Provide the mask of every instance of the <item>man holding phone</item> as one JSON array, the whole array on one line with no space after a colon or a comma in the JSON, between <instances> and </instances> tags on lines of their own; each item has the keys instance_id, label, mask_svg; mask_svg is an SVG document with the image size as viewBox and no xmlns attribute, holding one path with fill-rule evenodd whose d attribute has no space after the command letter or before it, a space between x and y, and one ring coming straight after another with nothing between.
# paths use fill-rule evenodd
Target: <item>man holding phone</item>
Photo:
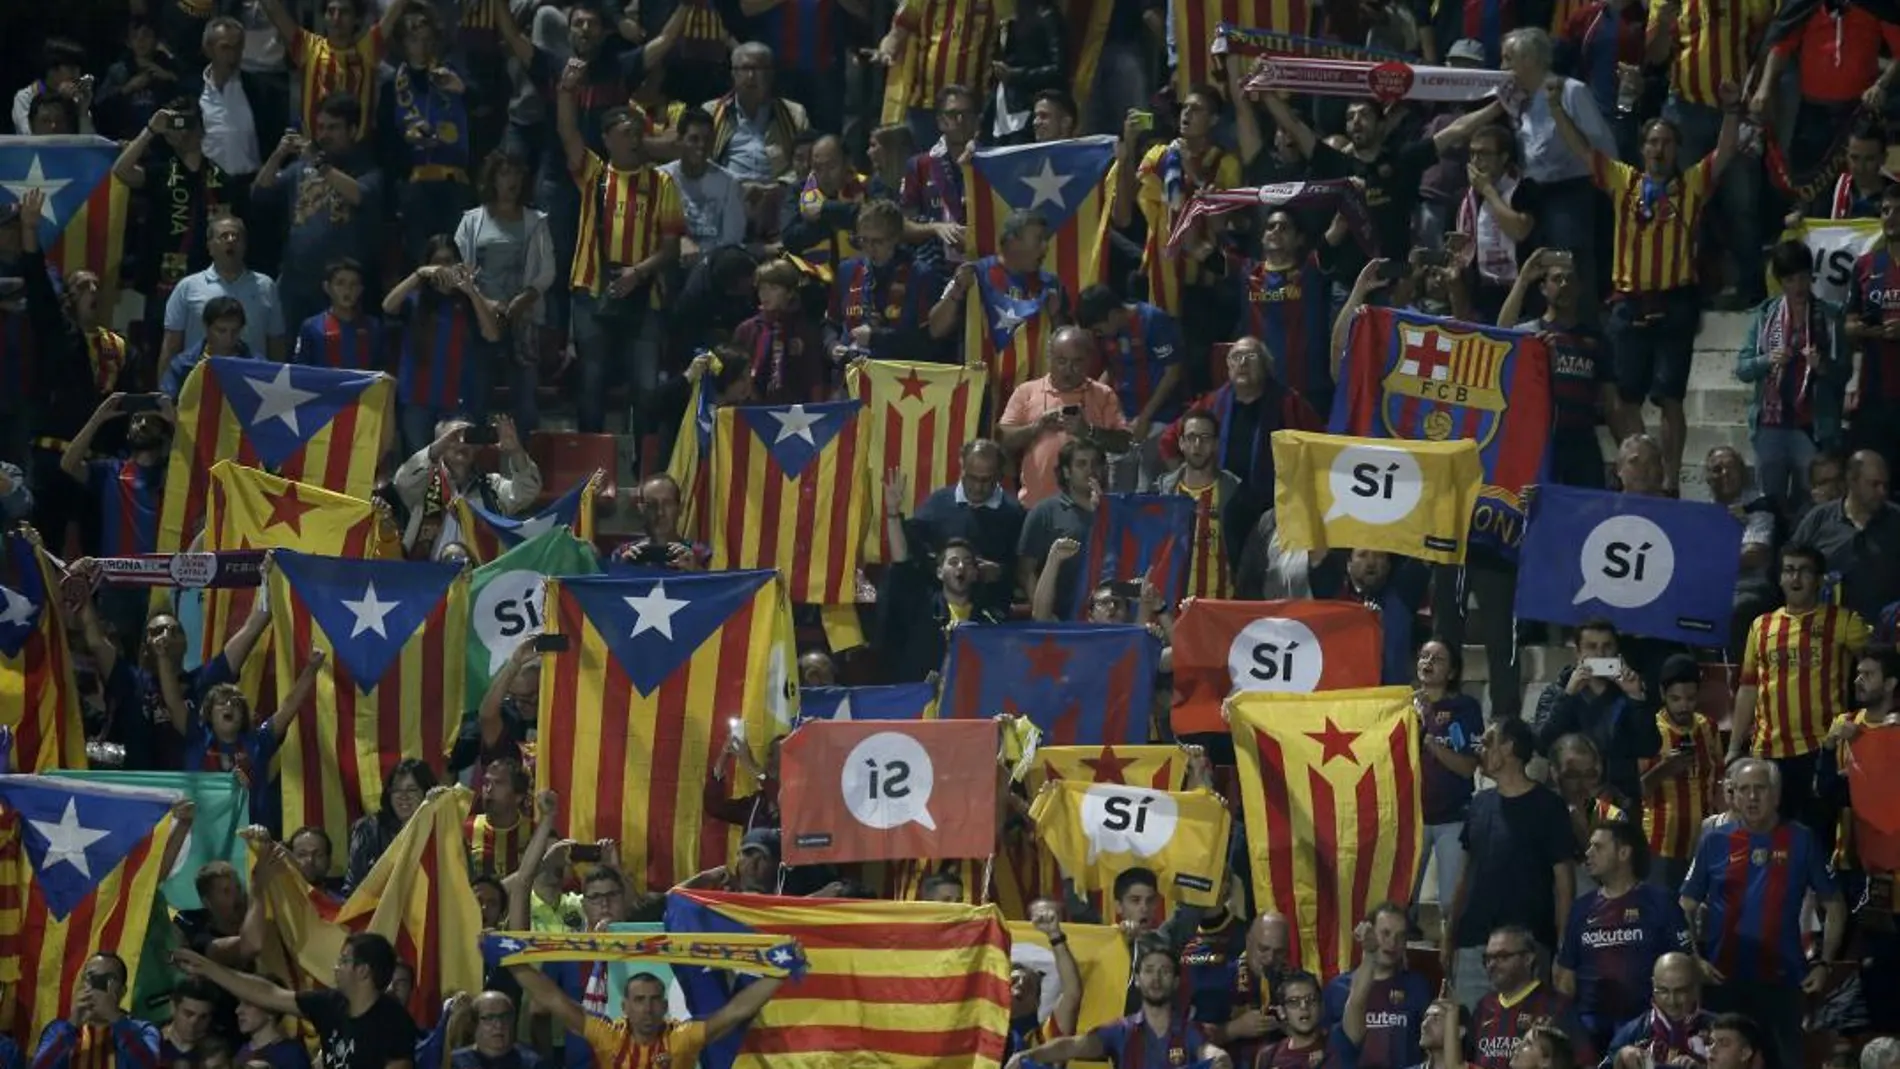
<instances>
[{"instance_id":1,"label":"man holding phone","mask_svg":"<svg viewBox=\"0 0 1900 1069\"><path fill-rule=\"evenodd\" d=\"M1088 375L1096 351L1093 335L1077 326L1056 329L1048 345L1048 374L1016 387L999 421L999 435L1005 448L1021 457L1021 502L1029 508L1059 493L1056 475L1058 458L1064 446L1075 438L1111 432L1125 444L1127 425L1116 390ZM1107 452L1122 451L1105 445Z\"/></svg>"},{"instance_id":2,"label":"man holding phone","mask_svg":"<svg viewBox=\"0 0 1900 1069\"><path fill-rule=\"evenodd\" d=\"M81 970L68 1019L50 1022L42 1031L31 1063L38 1069L71 1069L76 1065L93 1067L104 1066L104 1052L109 1051L114 1065L126 1069L156 1065L159 1057L159 1032L153 1024L129 1016L121 1006L127 992L128 973L125 961L112 951L102 951L88 960Z\"/></svg>"},{"instance_id":3,"label":"man holding phone","mask_svg":"<svg viewBox=\"0 0 1900 1069\"><path fill-rule=\"evenodd\" d=\"M423 553L432 550L442 532L448 503L459 495L492 512L511 517L525 511L539 495L542 483L540 470L522 445L508 416L499 416L479 431L490 432L499 453L501 472L482 472L475 467L476 449L479 428L464 420L447 420L436 426L437 439L405 460L391 480L403 505L409 510L403 537L404 549Z\"/></svg>"},{"instance_id":4,"label":"man holding phone","mask_svg":"<svg viewBox=\"0 0 1900 1069\"><path fill-rule=\"evenodd\" d=\"M1550 704L1537 737L1539 751L1549 755L1557 741L1566 734L1582 734L1594 743L1602 760L1604 781L1626 800L1642 798L1639 763L1658 754L1662 742L1655 716L1656 709L1642 677L1622 658L1618 631L1608 620L1590 620L1580 625L1573 640L1578 659L1545 694L1539 705Z\"/></svg>"},{"instance_id":5,"label":"man holding phone","mask_svg":"<svg viewBox=\"0 0 1900 1069\"><path fill-rule=\"evenodd\" d=\"M709 555L707 550L688 541L679 529L682 498L680 486L670 475L660 473L647 478L640 486L638 507L645 529L644 533L616 549L613 555L613 561L638 567L698 572Z\"/></svg>"}]
</instances>

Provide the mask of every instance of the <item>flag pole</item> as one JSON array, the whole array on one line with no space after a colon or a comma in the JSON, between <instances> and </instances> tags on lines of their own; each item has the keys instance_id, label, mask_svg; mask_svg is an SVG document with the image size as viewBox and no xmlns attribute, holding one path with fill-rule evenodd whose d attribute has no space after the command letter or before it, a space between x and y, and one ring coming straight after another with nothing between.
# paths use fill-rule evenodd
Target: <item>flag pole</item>
<instances>
[{"instance_id":1,"label":"flag pole","mask_svg":"<svg viewBox=\"0 0 1900 1069\"><path fill-rule=\"evenodd\" d=\"M982 885L978 905L985 905L990 904L990 891L994 868L995 853L991 852L986 858L984 863Z\"/></svg>"}]
</instances>

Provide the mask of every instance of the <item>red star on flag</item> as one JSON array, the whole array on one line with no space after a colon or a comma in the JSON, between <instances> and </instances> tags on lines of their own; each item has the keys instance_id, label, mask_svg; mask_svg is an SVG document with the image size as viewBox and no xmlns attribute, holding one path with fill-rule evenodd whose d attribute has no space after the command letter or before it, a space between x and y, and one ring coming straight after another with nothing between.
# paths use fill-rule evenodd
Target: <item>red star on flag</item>
<instances>
[{"instance_id":1,"label":"red star on flag","mask_svg":"<svg viewBox=\"0 0 1900 1069\"><path fill-rule=\"evenodd\" d=\"M1066 663L1070 656L1070 651L1061 645L1053 636L1043 638L1024 653L1029 662L1029 677L1031 681L1044 676L1053 683L1061 683L1066 673Z\"/></svg>"},{"instance_id":2,"label":"red star on flag","mask_svg":"<svg viewBox=\"0 0 1900 1069\"><path fill-rule=\"evenodd\" d=\"M899 400L914 397L920 401L924 400L924 391L927 385L914 367L905 378L898 380L902 390Z\"/></svg>"},{"instance_id":3,"label":"red star on flag","mask_svg":"<svg viewBox=\"0 0 1900 1069\"><path fill-rule=\"evenodd\" d=\"M1093 770L1093 783L1102 784L1127 785L1124 773L1126 768L1135 763L1133 759L1118 757L1115 753L1112 745L1104 745L1099 756L1085 759L1080 762Z\"/></svg>"},{"instance_id":4,"label":"red star on flag","mask_svg":"<svg viewBox=\"0 0 1900 1069\"><path fill-rule=\"evenodd\" d=\"M1352 746L1360 732L1340 730L1329 717L1324 732L1308 732L1308 737L1320 743L1323 748L1319 763L1322 767L1335 756L1340 757L1356 765L1358 762Z\"/></svg>"},{"instance_id":5,"label":"red star on flag","mask_svg":"<svg viewBox=\"0 0 1900 1069\"><path fill-rule=\"evenodd\" d=\"M301 536L301 519L309 512L317 509L317 505L302 501L294 484L287 484L282 494L263 494L271 507L270 517L265 525L266 529L282 524Z\"/></svg>"}]
</instances>

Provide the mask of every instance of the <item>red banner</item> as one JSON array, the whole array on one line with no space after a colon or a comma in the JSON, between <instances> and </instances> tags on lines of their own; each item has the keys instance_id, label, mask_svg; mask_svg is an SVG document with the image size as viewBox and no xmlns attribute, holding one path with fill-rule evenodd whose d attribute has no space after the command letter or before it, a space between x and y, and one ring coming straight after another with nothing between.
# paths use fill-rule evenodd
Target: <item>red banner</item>
<instances>
[{"instance_id":1,"label":"red banner","mask_svg":"<svg viewBox=\"0 0 1900 1069\"><path fill-rule=\"evenodd\" d=\"M995 851L999 730L994 720L901 722L810 722L800 727L782 744L782 815L784 860L794 865L909 858L986 858Z\"/></svg>"},{"instance_id":2,"label":"red banner","mask_svg":"<svg viewBox=\"0 0 1900 1069\"><path fill-rule=\"evenodd\" d=\"M1185 605L1174 630L1174 702L1171 721L1176 734L1227 731L1221 716L1222 703L1231 694L1245 691L1308 692L1378 686L1381 681L1382 630L1377 614L1359 603L1327 600L1237 601L1194 599Z\"/></svg>"}]
</instances>

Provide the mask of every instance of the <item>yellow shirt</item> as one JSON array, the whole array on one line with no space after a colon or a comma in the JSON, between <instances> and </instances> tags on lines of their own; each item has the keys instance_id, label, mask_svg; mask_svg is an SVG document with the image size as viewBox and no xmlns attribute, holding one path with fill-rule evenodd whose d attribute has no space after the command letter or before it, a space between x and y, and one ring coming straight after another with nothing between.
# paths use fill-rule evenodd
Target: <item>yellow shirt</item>
<instances>
[{"instance_id":1,"label":"yellow shirt","mask_svg":"<svg viewBox=\"0 0 1900 1069\"><path fill-rule=\"evenodd\" d=\"M1237 156L1211 145L1198 161L1193 173L1199 175L1203 183L1198 184L1184 166L1182 172L1179 204L1169 203L1167 184L1169 144L1155 146L1145 154L1138 168L1137 205L1147 224L1147 236L1143 253L1142 270L1148 281L1150 302L1172 315L1181 316L1184 286L1206 282L1204 269L1188 257L1170 256L1164 251L1179 208L1199 189L1230 189L1241 184L1241 166Z\"/></svg>"},{"instance_id":2,"label":"yellow shirt","mask_svg":"<svg viewBox=\"0 0 1900 1069\"><path fill-rule=\"evenodd\" d=\"M625 1020L608 1021L590 1014L584 1023L584 1038L594 1052L597 1069L685 1069L693 1066L706 1043L705 1024L696 1020L666 1022L660 1034L652 1041L643 1043L633 1040Z\"/></svg>"}]
</instances>

